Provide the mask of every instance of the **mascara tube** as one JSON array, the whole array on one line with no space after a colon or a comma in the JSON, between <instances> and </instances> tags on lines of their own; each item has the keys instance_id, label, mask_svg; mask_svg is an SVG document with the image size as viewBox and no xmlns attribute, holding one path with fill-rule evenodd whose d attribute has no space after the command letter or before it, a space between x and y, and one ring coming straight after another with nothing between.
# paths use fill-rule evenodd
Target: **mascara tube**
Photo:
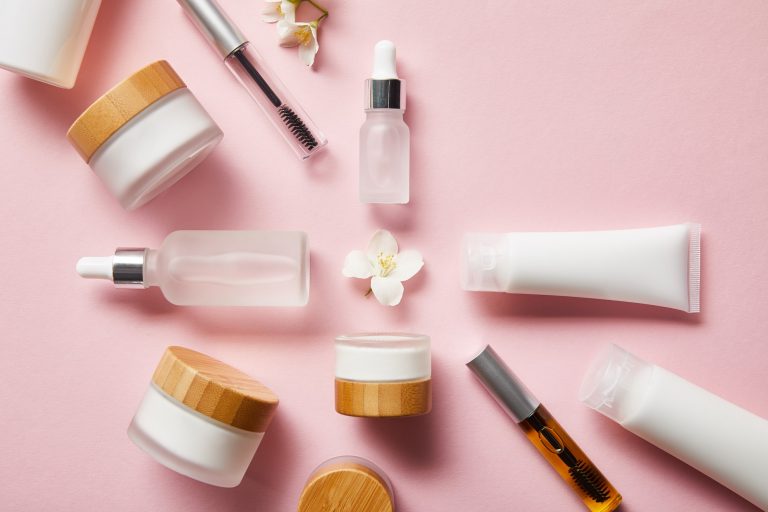
<instances>
[{"instance_id":1,"label":"mascara tube","mask_svg":"<svg viewBox=\"0 0 768 512\"><path fill-rule=\"evenodd\" d=\"M503 409L522 429L528 439L549 463L577 494L591 512L605 512L615 510L620 505L622 497L546 409L500 358L489 344L482 352L467 364L486 389Z\"/></svg>"},{"instance_id":2,"label":"mascara tube","mask_svg":"<svg viewBox=\"0 0 768 512\"><path fill-rule=\"evenodd\" d=\"M177 0L194 24L223 59L227 66L248 92L278 131L300 159L307 159L327 144L327 140L279 79L268 67L262 58L215 0Z\"/></svg>"}]
</instances>

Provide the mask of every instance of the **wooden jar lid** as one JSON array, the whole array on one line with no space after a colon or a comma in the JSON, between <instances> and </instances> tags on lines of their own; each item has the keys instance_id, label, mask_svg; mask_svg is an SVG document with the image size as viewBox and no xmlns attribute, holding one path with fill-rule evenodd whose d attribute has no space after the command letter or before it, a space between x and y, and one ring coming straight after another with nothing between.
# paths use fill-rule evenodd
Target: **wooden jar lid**
<instances>
[{"instance_id":1,"label":"wooden jar lid","mask_svg":"<svg viewBox=\"0 0 768 512\"><path fill-rule=\"evenodd\" d=\"M331 511L348 512L394 512L394 494L386 477L371 462L355 457L340 457L325 462L311 474L299 499L298 512L327 512Z\"/></svg>"},{"instance_id":2,"label":"wooden jar lid","mask_svg":"<svg viewBox=\"0 0 768 512\"><path fill-rule=\"evenodd\" d=\"M162 391L191 409L220 422L244 430L254 432L265 432L277 408L278 398L270 389L246 374L220 361L193 350L177 346L172 346L167 348L152 377L152 382Z\"/></svg>"},{"instance_id":3,"label":"wooden jar lid","mask_svg":"<svg viewBox=\"0 0 768 512\"><path fill-rule=\"evenodd\" d=\"M94 153L121 127L149 106L173 91L187 87L167 61L162 60L153 63L132 74L94 102L72 125L67 132L68 139L85 161L89 162Z\"/></svg>"},{"instance_id":4,"label":"wooden jar lid","mask_svg":"<svg viewBox=\"0 0 768 512\"><path fill-rule=\"evenodd\" d=\"M344 415L362 417L397 417L423 415L430 412L432 404L431 379L424 379L415 381L393 382L366 382L350 381L336 378L335 383L335 404L337 412Z\"/></svg>"}]
</instances>

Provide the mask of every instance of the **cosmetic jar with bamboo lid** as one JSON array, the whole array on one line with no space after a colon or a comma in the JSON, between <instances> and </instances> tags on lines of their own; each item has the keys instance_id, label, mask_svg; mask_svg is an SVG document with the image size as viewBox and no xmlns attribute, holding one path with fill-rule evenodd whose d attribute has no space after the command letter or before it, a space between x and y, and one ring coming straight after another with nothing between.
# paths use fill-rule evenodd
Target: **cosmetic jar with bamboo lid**
<instances>
[{"instance_id":1,"label":"cosmetic jar with bamboo lid","mask_svg":"<svg viewBox=\"0 0 768 512\"><path fill-rule=\"evenodd\" d=\"M70 142L124 208L131 210L143 205L174 184L202 161L221 140L224 134L168 62L160 60L151 64L131 75L93 103L72 125L66 135Z\"/></svg>"},{"instance_id":2,"label":"cosmetic jar with bamboo lid","mask_svg":"<svg viewBox=\"0 0 768 512\"><path fill-rule=\"evenodd\" d=\"M426 335L399 333L363 333L338 336L335 341L336 360L335 381L335 408L338 413L351 416L368 417L397 417L422 415L430 412L432 403L430 338Z\"/></svg>"},{"instance_id":3,"label":"cosmetic jar with bamboo lid","mask_svg":"<svg viewBox=\"0 0 768 512\"><path fill-rule=\"evenodd\" d=\"M297 510L303 512L353 511L358 512L394 512L395 508L394 492L390 481L386 474L373 463L360 457L344 456L327 460L311 473L301 494Z\"/></svg>"},{"instance_id":4,"label":"cosmetic jar with bamboo lid","mask_svg":"<svg viewBox=\"0 0 768 512\"><path fill-rule=\"evenodd\" d=\"M166 467L196 480L220 487L234 487L239 485L252 459L277 408L279 398L261 383L235 368L201 353L179 346L167 347L155 371L148 389L128 429L128 436L134 443Z\"/></svg>"}]
</instances>

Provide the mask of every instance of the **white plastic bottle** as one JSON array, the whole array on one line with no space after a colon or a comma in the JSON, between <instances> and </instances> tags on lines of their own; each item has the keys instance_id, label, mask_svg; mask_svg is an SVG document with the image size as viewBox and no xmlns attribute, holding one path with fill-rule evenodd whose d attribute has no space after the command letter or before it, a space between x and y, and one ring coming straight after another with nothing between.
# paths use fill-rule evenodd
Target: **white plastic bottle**
<instances>
[{"instance_id":1,"label":"white plastic bottle","mask_svg":"<svg viewBox=\"0 0 768 512\"><path fill-rule=\"evenodd\" d=\"M304 306L309 300L309 253L307 235L302 232L272 231L176 231L169 235L158 250L143 248L118 248L113 256L81 258L77 264L77 271L82 277L112 280L117 288L145 288L158 285L168 301L177 305L230 306Z\"/></svg>"},{"instance_id":2,"label":"white plastic bottle","mask_svg":"<svg viewBox=\"0 0 768 512\"><path fill-rule=\"evenodd\" d=\"M641 360L618 346L611 345L594 362L581 387L580 398L586 404L617 422L625 428L662 449L722 484L764 510L768 510L768 421L654 364Z\"/></svg>"},{"instance_id":3,"label":"white plastic bottle","mask_svg":"<svg viewBox=\"0 0 768 512\"><path fill-rule=\"evenodd\" d=\"M623 301L673 308L692 313L700 312L700 225L692 222L674 225L649 228L602 231L486 233L470 233L464 236L462 248L461 282L463 289L471 291L494 291L511 293L564 296Z\"/></svg>"},{"instance_id":4,"label":"white plastic bottle","mask_svg":"<svg viewBox=\"0 0 768 512\"><path fill-rule=\"evenodd\" d=\"M396 70L396 52L394 44L390 41L384 40L376 44L374 52L374 65L372 77L365 81L365 104L366 120L360 129L360 162L359 193L360 201L364 203L381 203L398 204L409 203L409 193L410 130L403 120L405 108L405 82L398 78Z\"/></svg>"}]
</instances>

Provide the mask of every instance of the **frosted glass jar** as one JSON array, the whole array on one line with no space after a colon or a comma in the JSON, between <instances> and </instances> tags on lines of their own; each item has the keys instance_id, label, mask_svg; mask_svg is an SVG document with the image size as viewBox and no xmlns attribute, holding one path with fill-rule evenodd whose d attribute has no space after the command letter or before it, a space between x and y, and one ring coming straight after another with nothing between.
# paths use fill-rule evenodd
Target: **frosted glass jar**
<instances>
[{"instance_id":1,"label":"frosted glass jar","mask_svg":"<svg viewBox=\"0 0 768 512\"><path fill-rule=\"evenodd\" d=\"M387 475L375 464L363 458L351 456L342 456L330 459L324 462L311 473L301 494L297 510L301 512L353 511L358 512L395 512L395 503L393 487Z\"/></svg>"},{"instance_id":2,"label":"frosted glass jar","mask_svg":"<svg viewBox=\"0 0 768 512\"><path fill-rule=\"evenodd\" d=\"M351 416L368 417L396 417L422 415L430 412L432 399L430 338L426 335L399 333L362 333L338 336L335 341L336 362L335 377L335 408L338 413Z\"/></svg>"},{"instance_id":3,"label":"frosted glass jar","mask_svg":"<svg viewBox=\"0 0 768 512\"><path fill-rule=\"evenodd\" d=\"M167 349L156 369L149 387L128 429L129 438L158 462L179 473L208 484L223 487L234 487L239 485L278 406L278 397L262 384L242 372L206 355L182 347L174 346Z\"/></svg>"},{"instance_id":4,"label":"frosted glass jar","mask_svg":"<svg viewBox=\"0 0 768 512\"><path fill-rule=\"evenodd\" d=\"M68 89L74 86L101 2L101 0L1 0L0 5L0 67L27 77L53 85Z\"/></svg>"},{"instance_id":5,"label":"frosted glass jar","mask_svg":"<svg viewBox=\"0 0 768 512\"><path fill-rule=\"evenodd\" d=\"M116 86L95 102L72 124L67 135L71 143L124 208L132 210L146 203L170 187L201 162L221 140L223 133L207 112L173 69L166 61L158 61L138 71Z\"/></svg>"}]
</instances>

